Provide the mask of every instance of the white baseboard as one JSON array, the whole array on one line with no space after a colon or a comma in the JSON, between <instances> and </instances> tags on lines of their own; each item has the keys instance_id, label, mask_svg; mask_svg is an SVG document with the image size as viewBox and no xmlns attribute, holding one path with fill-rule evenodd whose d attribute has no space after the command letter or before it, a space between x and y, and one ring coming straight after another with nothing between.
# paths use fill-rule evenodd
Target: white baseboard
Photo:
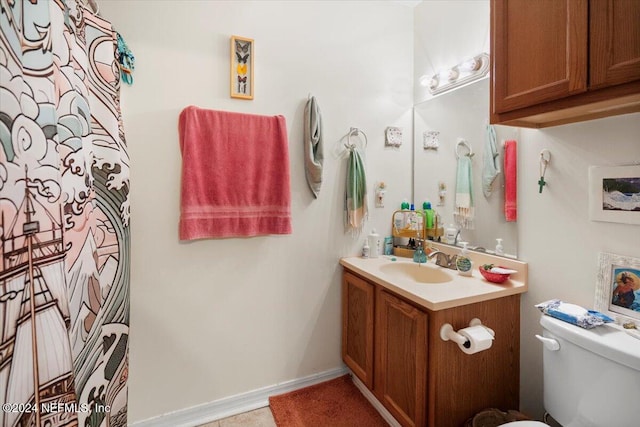
<instances>
[{"instance_id":1,"label":"white baseboard","mask_svg":"<svg viewBox=\"0 0 640 427\"><path fill-rule=\"evenodd\" d=\"M391 427L401 427L400 423L392 416L390 412L386 409L366 386L359 380L355 374L351 373L352 380L356 386L362 393L365 397L380 414Z\"/></svg>"},{"instance_id":2,"label":"white baseboard","mask_svg":"<svg viewBox=\"0 0 640 427\"><path fill-rule=\"evenodd\" d=\"M345 366L274 385L265 387L200 405L176 411L129 424L132 427L192 427L260 408L269 406L268 396L278 395L326 381L350 373Z\"/></svg>"}]
</instances>

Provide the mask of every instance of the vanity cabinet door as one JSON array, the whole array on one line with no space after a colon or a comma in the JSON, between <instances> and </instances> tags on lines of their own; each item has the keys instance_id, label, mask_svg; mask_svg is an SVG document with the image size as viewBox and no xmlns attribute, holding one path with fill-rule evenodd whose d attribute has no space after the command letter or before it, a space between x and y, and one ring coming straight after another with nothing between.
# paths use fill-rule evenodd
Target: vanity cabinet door
<instances>
[{"instance_id":1,"label":"vanity cabinet door","mask_svg":"<svg viewBox=\"0 0 640 427\"><path fill-rule=\"evenodd\" d=\"M426 385L427 371L427 327L428 317L426 313L388 293L378 288L376 298L376 363L374 393L392 415L404 426L425 426L427 413Z\"/></svg>"},{"instance_id":2,"label":"vanity cabinet door","mask_svg":"<svg viewBox=\"0 0 640 427\"><path fill-rule=\"evenodd\" d=\"M342 298L342 318L343 322L342 335L342 358L345 363L352 371L369 389L373 389L374 335L374 309L375 287L370 283L345 271L343 275Z\"/></svg>"}]
</instances>

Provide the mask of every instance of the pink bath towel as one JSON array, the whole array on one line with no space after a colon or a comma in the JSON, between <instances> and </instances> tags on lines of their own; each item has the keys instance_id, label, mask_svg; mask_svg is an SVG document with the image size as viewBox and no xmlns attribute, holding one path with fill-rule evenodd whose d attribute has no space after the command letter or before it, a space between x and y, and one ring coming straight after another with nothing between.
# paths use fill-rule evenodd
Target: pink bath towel
<instances>
[{"instance_id":1,"label":"pink bath towel","mask_svg":"<svg viewBox=\"0 0 640 427\"><path fill-rule=\"evenodd\" d=\"M179 133L182 158L181 208L179 236L182 241L205 238L241 237L274 234L291 234L290 183L288 145L285 118L281 116L265 116L203 109L190 105L182 111L179 118Z\"/></svg>"},{"instance_id":2,"label":"pink bath towel","mask_svg":"<svg viewBox=\"0 0 640 427\"><path fill-rule=\"evenodd\" d=\"M517 221L517 142L514 140L509 140L505 142L504 165L504 177L505 183L504 188L505 204L504 208L505 214L505 218L507 222L513 222Z\"/></svg>"}]
</instances>

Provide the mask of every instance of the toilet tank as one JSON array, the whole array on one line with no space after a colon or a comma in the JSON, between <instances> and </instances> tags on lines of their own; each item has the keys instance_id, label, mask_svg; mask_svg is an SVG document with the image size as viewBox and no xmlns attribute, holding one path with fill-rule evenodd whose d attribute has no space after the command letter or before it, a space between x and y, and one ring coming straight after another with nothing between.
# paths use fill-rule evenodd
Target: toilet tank
<instances>
[{"instance_id":1,"label":"toilet tank","mask_svg":"<svg viewBox=\"0 0 640 427\"><path fill-rule=\"evenodd\" d=\"M540 322L543 328L543 336L556 340L559 344L559 349L554 351L543 345L544 383L544 406L546 411L564 427L640 427L640 339L635 338L624 332L619 326L608 324L587 330L551 317L543 315Z\"/></svg>"}]
</instances>

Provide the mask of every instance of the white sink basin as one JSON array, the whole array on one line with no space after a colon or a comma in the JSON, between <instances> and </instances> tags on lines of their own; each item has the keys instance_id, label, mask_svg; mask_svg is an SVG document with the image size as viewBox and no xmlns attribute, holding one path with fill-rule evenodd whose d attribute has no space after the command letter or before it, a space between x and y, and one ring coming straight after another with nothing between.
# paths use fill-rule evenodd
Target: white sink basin
<instances>
[{"instance_id":1,"label":"white sink basin","mask_svg":"<svg viewBox=\"0 0 640 427\"><path fill-rule=\"evenodd\" d=\"M454 276L452 274L441 268L435 268L425 264L411 263L406 263L391 263L383 265L379 267L381 272L397 278L408 279L421 283L429 283L433 284L440 283L445 283L453 280Z\"/></svg>"}]
</instances>

